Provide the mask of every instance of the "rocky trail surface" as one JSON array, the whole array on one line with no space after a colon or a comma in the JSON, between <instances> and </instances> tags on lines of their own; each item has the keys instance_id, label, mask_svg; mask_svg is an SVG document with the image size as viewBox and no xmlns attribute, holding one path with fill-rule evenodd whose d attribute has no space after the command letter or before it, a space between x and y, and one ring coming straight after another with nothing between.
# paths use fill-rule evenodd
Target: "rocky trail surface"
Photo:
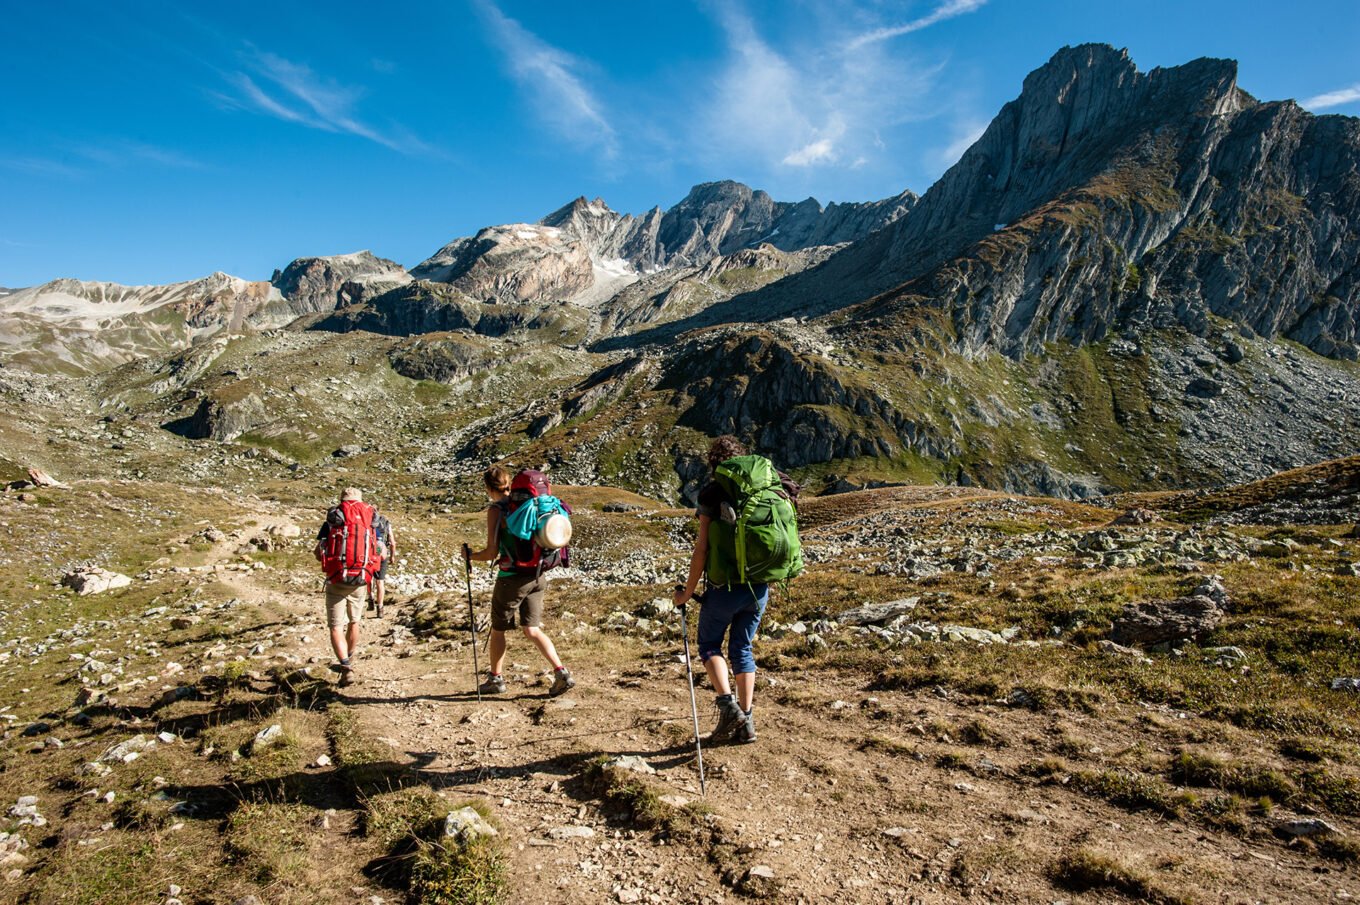
<instances>
[{"instance_id":1,"label":"rocky trail surface","mask_svg":"<svg viewBox=\"0 0 1360 905\"><path fill-rule=\"evenodd\" d=\"M949 605L966 581L1004 599L1024 592L1017 567L1115 574L1139 566L1191 574L1246 559L1298 559L1303 544L1263 553L1255 537L1148 523L1151 513L1103 528L1091 526L1094 508L969 490L894 488L810 504L806 542L815 570L790 597L777 596L762 628L757 743L705 748L706 794L699 787L682 645L664 590L685 557L682 511L604 512L591 497L580 507L583 540L650 524L666 528L633 560L602 541L582 548L585 571L551 581L548 627L579 684L552 699L542 664L523 637L510 638L507 694L476 700L463 577L438 551L477 523L465 516L444 517L434 548L417 529L385 617L365 619L356 686L336 687L309 537L315 511L223 494L245 525L229 531L195 523L121 594L155 594L117 617L46 626L48 638L21 637L4 645L0 683L26 663L52 664L69 709L7 708L8 748L0 783L18 802L9 811L6 900L67 901L58 884L74 870L61 860L130 843L154 847L164 902L404 901L400 853L381 848L384 801L433 800L438 820L472 802L496 827L505 887L514 902L817 902L1092 901L1141 881L1166 901L1343 901L1356 890L1349 862L1281 829L1322 820L1324 839L1345 840L1357 829L1343 795L1254 809L1229 793L1176 791L1215 783L1187 772L1187 750L1272 758L1270 737L1152 693L1124 697L1054 676L1053 663L1074 657L1081 669L1158 670L1139 650L1084 653L1079 620L1045 633ZM824 602L852 578L920 585L910 598L855 592L862 606L829 614ZM190 837L221 833L233 872L183 870ZM1248 680L1257 653L1208 653L1201 668L1225 686ZM1233 759L1216 787L1259 790L1268 774ZM1202 662L1195 645L1179 642L1165 664ZM491 580L479 573L472 596L484 619ZM704 732L713 724L710 689L697 689ZM1090 883L1085 873L1112 863L1116 882ZM1272 793L1282 800L1300 779L1280 777ZM1339 540L1317 554L1343 558L1354 553ZM911 561L911 578L873 565Z\"/></svg>"}]
</instances>

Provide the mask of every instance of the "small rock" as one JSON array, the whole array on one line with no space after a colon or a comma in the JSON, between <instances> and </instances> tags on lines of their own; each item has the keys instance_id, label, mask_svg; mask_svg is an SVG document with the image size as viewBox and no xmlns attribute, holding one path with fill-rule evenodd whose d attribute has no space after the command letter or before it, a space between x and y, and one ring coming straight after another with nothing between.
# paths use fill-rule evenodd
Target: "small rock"
<instances>
[{"instance_id":1,"label":"small rock","mask_svg":"<svg viewBox=\"0 0 1360 905\"><path fill-rule=\"evenodd\" d=\"M633 755L625 755L609 759L603 765L604 769L613 768L645 774L655 774L656 770L649 765L643 758Z\"/></svg>"},{"instance_id":2,"label":"small rock","mask_svg":"<svg viewBox=\"0 0 1360 905\"><path fill-rule=\"evenodd\" d=\"M869 604L843 612L836 618L842 625L880 625L914 610L919 603L920 597L912 597L879 604Z\"/></svg>"},{"instance_id":3,"label":"small rock","mask_svg":"<svg viewBox=\"0 0 1360 905\"><path fill-rule=\"evenodd\" d=\"M497 836L498 832L472 807L468 806L449 813L446 817L443 836L455 839L460 846L465 846L477 839L483 837Z\"/></svg>"},{"instance_id":4,"label":"small rock","mask_svg":"<svg viewBox=\"0 0 1360 905\"><path fill-rule=\"evenodd\" d=\"M596 834L592 828L583 826L562 826L549 829L547 835L551 838L558 840L565 840L581 838L593 838Z\"/></svg>"},{"instance_id":5,"label":"small rock","mask_svg":"<svg viewBox=\"0 0 1360 905\"><path fill-rule=\"evenodd\" d=\"M1289 838L1299 838L1323 835L1337 835L1338 831L1336 827L1321 818L1305 818L1283 821L1275 826L1274 830L1278 835Z\"/></svg>"},{"instance_id":6,"label":"small rock","mask_svg":"<svg viewBox=\"0 0 1360 905\"><path fill-rule=\"evenodd\" d=\"M258 732L250 744L250 753L256 754L277 744L283 740L283 731L280 724L273 724Z\"/></svg>"},{"instance_id":7,"label":"small rock","mask_svg":"<svg viewBox=\"0 0 1360 905\"><path fill-rule=\"evenodd\" d=\"M317 768L322 768L330 766L332 762L331 758L326 754L322 754L317 757L313 763L313 766Z\"/></svg>"},{"instance_id":8,"label":"small rock","mask_svg":"<svg viewBox=\"0 0 1360 905\"><path fill-rule=\"evenodd\" d=\"M769 897L777 894L780 884L772 868L767 865L759 864L748 869L742 877L738 885L738 890L744 894L759 898Z\"/></svg>"},{"instance_id":9,"label":"small rock","mask_svg":"<svg viewBox=\"0 0 1360 905\"><path fill-rule=\"evenodd\" d=\"M1332 690L1343 691L1360 692L1360 678L1350 677L1340 677L1332 680L1330 687Z\"/></svg>"}]
</instances>

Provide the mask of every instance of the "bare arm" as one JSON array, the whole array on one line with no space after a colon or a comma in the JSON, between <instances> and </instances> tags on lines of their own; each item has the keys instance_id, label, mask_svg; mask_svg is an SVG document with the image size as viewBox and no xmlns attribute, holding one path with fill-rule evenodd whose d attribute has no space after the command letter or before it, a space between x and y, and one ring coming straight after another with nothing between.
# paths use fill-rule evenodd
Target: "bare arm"
<instances>
[{"instance_id":1,"label":"bare arm","mask_svg":"<svg viewBox=\"0 0 1360 905\"><path fill-rule=\"evenodd\" d=\"M500 523L500 514L498 509L490 506L487 510L486 529L486 544L484 549L469 554L469 558L474 561L491 561L497 558L499 554L497 543Z\"/></svg>"},{"instance_id":2,"label":"bare arm","mask_svg":"<svg viewBox=\"0 0 1360 905\"><path fill-rule=\"evenodd\" d=\"M709 525L711 520L708 515L699 515L699 527L691 557L689 572L687 580L683 589L675 592L675 604L679 605L690 599L697 589L699 581L703 575L706 564Z\"/></svg>"}]
</instances>

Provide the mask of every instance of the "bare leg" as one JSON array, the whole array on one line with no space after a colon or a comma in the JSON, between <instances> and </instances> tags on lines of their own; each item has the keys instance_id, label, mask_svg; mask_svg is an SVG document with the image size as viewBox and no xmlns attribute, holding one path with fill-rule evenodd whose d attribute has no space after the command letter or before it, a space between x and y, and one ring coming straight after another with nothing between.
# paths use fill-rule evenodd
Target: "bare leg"
<instances>
[{"instance_id":1,"label":"bare leg","mask_svg":"<svg viewBox=\"0 0 1360 905\"><path fill-rule=\"evenodd\" d=\"M554 669L559 669L562 665L552 641L540 628L532 626L523 626L522 631L538 648L540 652Z\"/></svg>"},{"instance_id":2,"label":"bare leg","mask_svg":"<svg viewBox=\"0 0 1360 905\"><path fill-rule=\"evenodd\" d=\"M501 674L504 658L506 651L506 636L504 631L492 629L490 633L489 647L490 659L489 669L492 674Z\"/></svg>"},{"instance_id":3,"label":"bare leg","mask_svg":"<svg viewBox=\"0 0 1360 905\"><path fill-rule=\"evenodd\" d=\"M385 591L385 581L376 581L375 584L376 589L374 597L375 606L380 609L384 605Z\"/></svg>"},{"instance_id":4,"label":"bare leg","mask_svg":"<svg viewBox=\"0 0 1360 905\"><path fill-rule=\"evenodd\" d=\"M330 630L332 646L338 660L346 660L350 654L350 649L343 629L337 627Z\"/></svg>"},{"instance_id":5,"label":"bare leg","mask_svg":"<svg viewBox=\"0 0 1360 905\"><path fill-rule=\"evenodd\" d=\"M753 701L755 682L755 671L735 675L734 680L738 702L743 711L750 712Z\"/></svg>"},{"instance_id":6,"label":"bare leg","mask_svg":"<svg viewBox=\"0 0 1360 905\"><path fill-rule=\"evenodd\" d=\"M728 677L728 666L726 660L720 655L713 655L704 664L707 675L715 691L720 696L732 693Z\"/></svg>"},{"instance_id":7,"label":"bare leg","mask_svg":"<svg viewBox=\"0 0 1360 905\"><path fill-rule=\"evenodd\" d=\"M353 656L355 649L357 648L359 635L359 622L350 622L347 628L346 637L346 645L349 655Z\"/></svg>"}]
</instances>

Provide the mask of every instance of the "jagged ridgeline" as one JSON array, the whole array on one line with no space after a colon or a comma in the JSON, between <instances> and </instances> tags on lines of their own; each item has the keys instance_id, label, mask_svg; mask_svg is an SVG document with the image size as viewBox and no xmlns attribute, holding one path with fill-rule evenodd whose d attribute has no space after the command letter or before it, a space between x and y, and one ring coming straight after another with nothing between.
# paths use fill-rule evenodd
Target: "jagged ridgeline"
<instances>
[{"instance_id":1,"label":"jagged ridgeline","mask_svg":"<svg viewBox=\"0 0 1360 905\"><path fill-rule=\"evenodd\" d=\"M1355 452L1360 436L1360 120L1309 114L1290 101L1260 102L1238 87L1234 62L1208 59L1141 73L1125 53L1101 44L1063 49L1033 74L960 161L919 199L909 192L867 204L786 203L732 181L699 185L675 207L633 216L581 197L535 223L496 226L449 242L410 271L367 253L296 260L265 285L217 275L204 284L133 288L63 281L0 295L0 355L31 371L95 375L107 404L160 422L185 437L261 444L304 464L349 439L380 438L393 461L424 470L464 472L492 457L551 463L559 480L615 484L673 498L698 478L704 437L735 432L820 489L837 490L888 482L949 482L1076 497L1121 490L1220 484ZM338 383L308 390L297 377L310 370Z\"/></svg>"}]
</instances>

